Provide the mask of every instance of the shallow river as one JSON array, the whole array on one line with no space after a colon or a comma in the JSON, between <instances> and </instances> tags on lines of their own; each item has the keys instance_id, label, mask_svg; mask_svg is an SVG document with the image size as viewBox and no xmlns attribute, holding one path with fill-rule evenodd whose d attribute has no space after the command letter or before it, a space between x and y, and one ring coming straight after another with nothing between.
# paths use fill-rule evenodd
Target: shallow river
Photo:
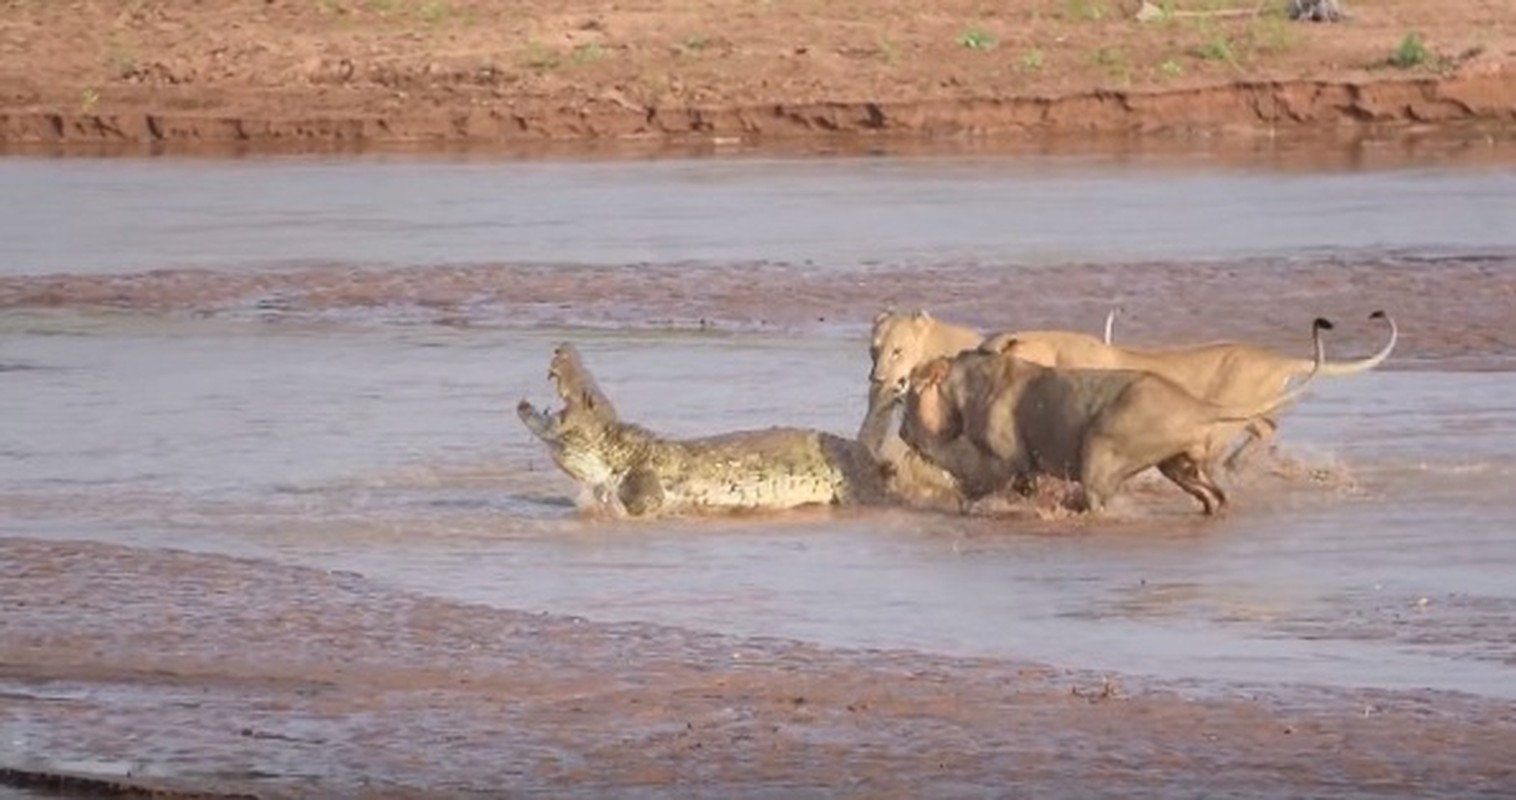
<instances>
[{"instance_id":1,"label":"shallow river","mask_svg":"<svg viewBox=\"0 0 1516 800\"><path fill-rule=\"evenodd\" d=\"M1009 658L1106 671L1200 692L1239 683L1445 690L1516 699L1516 497L1516 383L1507 321L1516 299L1516 157L1503 148L1479 159L1339 160L1307 170L1255 159L971 155L549 161L385 157L73 160L9 158L0 169L0 536L185 549L342 570L419 593L494 606L859 647ZM1142 481L1111 520L1096 521L841 510L738 519L616 523L578 518L570 485L510 412L517 399L551 400L544 372L553 343L574 340L624 416L671 435L790 424L852 433L864 412L867 322L885 301L924 305L983 327L1055 325L1093 330L1112 301L1123 304L1117 339L1168 341L1250 336L1304 354L1308 319L1327 312L1340 322L1333 357L1370 353L1384 336L1365 316L1382 306L1402 322L1402 344L1387 368L1359 377L1324 380L1286 419L1279 456L1231 477L1235 507L1224 519L1204 521L1177 491ZM46 625L14 612L7 625Z\"/></svg>"}]
</instances>

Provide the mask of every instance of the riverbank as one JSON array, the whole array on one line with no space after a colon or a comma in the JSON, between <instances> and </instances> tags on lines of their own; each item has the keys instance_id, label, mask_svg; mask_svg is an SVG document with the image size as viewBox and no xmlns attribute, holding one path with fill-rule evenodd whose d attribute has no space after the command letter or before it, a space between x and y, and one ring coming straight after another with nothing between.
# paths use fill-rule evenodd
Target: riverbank
<instances>
[{"instance_id":1,"label":"riverbank","mask_svg":"<svg viewBox=\"0 0 1516 800\"><path fill-rule=\"evenodd\" d=\"M132 796L281 798L313 796L407 797L504 791L577 795L696 793L736 797L853 795L992 794L1010 785L1037 795L1187 796L1200 784L1219 794L1256 796L1287 792L1323 797L1498 794L1510 789L1511 703L1447 693L1309 689L1284 697L1263 686L1186 693L1030 663L819 647L775 638L758 640L457 604L395 591L350 572L305 569L177 551L146 551L99 544L0 538L0 606L20 610L1 634L0 719L10 747L49 756L17 760L0 773L0 785L62 788Z\"/></svg>"},{"instance_id":2,"label":"riverbank","mask_svg":"<svg viewBox=\"0 0 1516 800\"><path fill-rule=\"evenodd\" d=\"M1293 23L1271 6L1264 15L1217 16L1229 3L1176 3L1156 20L1137 21L1134 3L1111 0L1017 0L985 6L968 0L939 1L926 11L904 2L785 0L751 3L716 0L698 6L654 0L608 10L589 2L466 0L269 0L251 5L201 4L175 0L113 4L11 0L0 24L0 144L501 143L607 139L740 141L808 135L1041 137L1071 134L1251 135L1300 130L1356 135L1415 126L1505 127L1516 120L1516 35L1493 4L1464 0L1435 5L1397 0L1356 8L1349 22Z\"/></svg>"}]
</instances>

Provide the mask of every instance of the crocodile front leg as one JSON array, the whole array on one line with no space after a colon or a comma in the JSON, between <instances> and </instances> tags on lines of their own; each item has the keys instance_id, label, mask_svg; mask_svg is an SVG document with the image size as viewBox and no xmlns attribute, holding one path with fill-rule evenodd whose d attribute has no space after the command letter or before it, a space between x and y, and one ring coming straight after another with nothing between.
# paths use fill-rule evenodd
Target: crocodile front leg
<instances>
[{"instance_id":1,"label":"crocodile front leg","mask_svg":"<svg viewBox=\"0 0 1516 800\"><path fill-rule=\"evenodd\" d=\"M653 469L644 466L635 468L624 477L617 489L617 498L626 512L634 516L643 516L655 513L664 505L665 495L660 477Z\"/></svg>"}]
</instances>

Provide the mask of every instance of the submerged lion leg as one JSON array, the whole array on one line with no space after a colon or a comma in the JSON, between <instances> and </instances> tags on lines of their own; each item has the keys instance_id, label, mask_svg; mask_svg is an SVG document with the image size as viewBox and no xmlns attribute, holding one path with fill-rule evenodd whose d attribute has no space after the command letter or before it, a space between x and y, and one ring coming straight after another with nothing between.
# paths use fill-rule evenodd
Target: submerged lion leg
<instances>
[{"instance_id":1,"label":"submerged lion leg","mask_svg":"<svg viewBox=\"0 0 1516 800\"><path fill-rule=\"evenodd\" d=\"M1225 493L1206 477L1199 465L1194 459L1185 454L1167 459L1157 465L1160 472L1181 489L1195 498L1202 504L1204 514L1210 515L1219 511L1226 501Z\"/></svg>"},{"instance_id":2,"label":"submerged lion leg","mask_svg":"<svg viewBox=\"0 0 1516 800\"><path fill-rule=\"evenodd\" d=\"M1279 424L1271 418L1261 417L1247 424L1245 439L1222 460L1222 466L1229 471L1235 471L1241 467L1244 455L1259 447L1265 446L1273 439Z\"/></svg>"}]
</instances>

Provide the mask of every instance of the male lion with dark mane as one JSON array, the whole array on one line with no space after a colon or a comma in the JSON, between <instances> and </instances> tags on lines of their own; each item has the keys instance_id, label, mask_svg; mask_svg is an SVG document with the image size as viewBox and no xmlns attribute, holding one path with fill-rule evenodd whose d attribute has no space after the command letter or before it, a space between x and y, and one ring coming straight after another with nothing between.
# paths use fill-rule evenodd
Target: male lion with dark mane
<instances>
[{"instance_id":1,"label":"male lion with dark mane","mask_svg":"<svg viewBox=\"0 0 1516 800\"><path fill-rule=\"evenodd\" d=\"M991 351L998 351L1006 341L1016 340L1018 357L1031 363L1058 368L1139 370L1155 373L1173 381L1197 398L1231 408L1247 407L1267 402L1285 389L1289 381L1318 369L1310 359L1286 356L1258 346L1236 342L1219 342L1176 348L1135 348L1110 345L1111 316L1107 320L1107 342L1081 333L1059 331L1002 332L986 339L972 329L936 320L923 311L906 314L886 312L875 318L871 341L872 370L868 409L858 437L877 454L888 437L893 405L903 397L911 371L930 360L982 346ZM1389 341L1375 354L1356 361L1322 363L1318 374L1329 376L1347 376L1372 370L1388 359L1399 337L1395 321L1383 311L1374 311L1369 319L1383 320L1389 329ZM1239 429L1250 436L1225 459L1231 467L1255 441L1265 441L1277 427L1276 414L1268 414Z\"/></svg>"},{"instance_id":2,"label":"male lion with dark mane","mask_svg":"<svg viewBox=\"0 0 1516 800\"><path fill-rule=\"evenodd\" d=\"M900 436L911 448L955 477L970 500L1041 475L1081 482L1088 510L1099 512L1130 478L1152 466L1201 503L1204 514L1214 514L1228 502L1225 494L1208 475L1215 453L1247 423L1298 399L1320 371L1325 357L1321 333L1332 325L1319 317L1313 325L1314 367L1295 388L1248 405L1225 406L1197 398L1173 380L1151 372L1123 369L1066 369L1047 367L1022 359L1016 340L932 360L911 372Z\"/></svg>"},{"instance_id":3,"label":"male lion with dark mane","mask_svg":"<svg viewBox=\"0 0 1516 800\"><path fill-rule=\"evenodd\" d=\"M891 408L905 393L909 376L916 367L938 357L950 357L979 346L986 338L976 330L936 319L924 309L911 312L883 311L875 317L871 331L870 354L872 361L868 412L859 433L859 440L877 445L887 436ZM1021 331L1013 334L1021 344L1024 359L1051 366L1081 366L1099 358L1088 354L1109 343L1115 310L1107 316L1104 342L1090 335L1071 331L1043 330Z\"/></svg>"},{"instance_id":4,"label":"male lion with dark mane","mask_svg":"<svg viewBox=\"0 0 1516 800\"><path fill-rule=\"evenodd\" d=\"M857 438L876 457L896 470L903 485L911 485L938 498L956 495L959 488L951 475L922 458L892 434L893 412L906 392L909 376L914 368L937 357L948 357L979 346L985 337L973 329L937 320L924 310L911 312L884 311L876 316L872 327L870 352L872 361L868 409ZM1016 333L1026 358L1051 365L1060 364L1060 354L1080 353L1102 345L1099 339L1079 332L1043 330ZM1110 339L1115 310L1106 319L1106 342Z\"/></svg>"}]
</instances>

